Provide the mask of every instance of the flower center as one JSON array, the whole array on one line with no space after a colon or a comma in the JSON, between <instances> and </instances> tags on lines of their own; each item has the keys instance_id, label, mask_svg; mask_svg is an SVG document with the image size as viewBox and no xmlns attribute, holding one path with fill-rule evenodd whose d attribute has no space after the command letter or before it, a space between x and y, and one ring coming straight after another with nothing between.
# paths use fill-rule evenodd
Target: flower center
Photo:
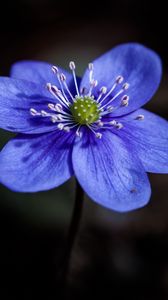
<instances>
[{"instance_id":1,"label":"flower center","mask_svg":"<svg viewBox=\"0 0 168 300\"><path fill-rule=\"evenodd\" d=\"M100 119L100 113L98 104L93 98L93 97L86 96L82 97L80 96L75 98L74 103L70 106L70 110L75 121L80 124L91 124Z\"/></svg>"},{"instance_id":2,"label":"flower center","mask_svg":"<svg viewBox=\"0 0 168 300\"><path fill-rule=\"evenodd\" d=\"M65 74L60 72L56 66L52 66L52 71L56 76L57 86L50 83L46 83L46 87L52 96L51 103L48 103L46 110L41 110L39 111L34 108L30 108L30 114L34 117L39 117L50 118L51 122L57 124L57 128L66 132L68 132L73 129L78 137L82 137L83 133L82 127L87 127L94 134L96 138L101 139L102 135L101 130L108 129L118 130L123 128L123 124L112 118L112 112L122 107L127 107L129 104L129 95L125 94L125 92L129 87L129 83L124 80L123 76L120 75L115 78L110 89L105 86L101 86L97 87L99 85L98 81L94 79L94 72L93 63L89 63L88 67L89 75L87 86L78 87L78 80L75 71L75 64L72 60L69 65L74 81L74 85L75 91L72 93L68 85ZM139 120L144 120L144 115L139 115L134 119ZM96 96L94 99L95 93L95 88L97 86ZM58 101L54 102L53 96Z\"/></svg>"}]
</instances>

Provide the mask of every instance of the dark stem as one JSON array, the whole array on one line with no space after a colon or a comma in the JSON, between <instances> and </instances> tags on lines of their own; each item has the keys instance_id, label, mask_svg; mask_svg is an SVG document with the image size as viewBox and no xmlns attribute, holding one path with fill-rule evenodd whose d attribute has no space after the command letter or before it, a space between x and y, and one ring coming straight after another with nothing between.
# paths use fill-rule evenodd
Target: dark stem
<instances>
[{"instance_id":1,"label":"dark stem","mask_svg":"<svg viewBox=\"0 0 168 300\"><path fill-rule=\"evenodd\" d=\"M84 196L84 192L77 180L76 181L76 190L74 207L73 212L69 229L67 244L67 250L69 258L70 258L72 250L75 240L79 227L79 225L82 213L83 204Z\"/></svg>"},{"instance_id":2,"label":"dark stem","mask_svg":"<svg viewBox=\"0 0 168 300\"><path fill-rule=\"evenodd\" d=\"M66 251L64 259L64 265L62 271L63 286L65 287L65 286L67 282L67 277L70 265L71 257L73 248L78 231L79 227L80 219L81 219L82 211L84 196L84 192L77 180L76 181L76 190L74 207L70 225L67 240L66 247Z\"/></svg>"}]
</instances>

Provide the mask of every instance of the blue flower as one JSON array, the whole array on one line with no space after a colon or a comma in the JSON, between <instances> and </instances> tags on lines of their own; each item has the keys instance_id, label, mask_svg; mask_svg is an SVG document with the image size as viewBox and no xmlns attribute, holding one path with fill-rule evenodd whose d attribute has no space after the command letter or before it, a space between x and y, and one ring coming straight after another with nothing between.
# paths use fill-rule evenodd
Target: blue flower
<instances>
[{"instance_id":1,"label":"blue flower","mask_svg":"<svg viewBox=\"0 0 168 300\"><path fill-rule=\"evenodd\" d=\"M25 61L16 63L12 68L10 78L0 77L0 127L19 134L5 145L0 154L0 182L12 190L22 192L34 192L51 189L60 185L74 175L87 194L96 202L108 208L121 212L135 209L144 206L149 200L151 192L150 185L146 172L163 173L168 173L168 125L167 121L152 113L140 108L144 104L149 101L159 86L162 71L160 60L156 53L141 45L133 43L118 46L89 64L87 69L82 79L76 77L75 62L69 62L70 73L61 69L43 62Z\"/></svg>"}]
</instances>

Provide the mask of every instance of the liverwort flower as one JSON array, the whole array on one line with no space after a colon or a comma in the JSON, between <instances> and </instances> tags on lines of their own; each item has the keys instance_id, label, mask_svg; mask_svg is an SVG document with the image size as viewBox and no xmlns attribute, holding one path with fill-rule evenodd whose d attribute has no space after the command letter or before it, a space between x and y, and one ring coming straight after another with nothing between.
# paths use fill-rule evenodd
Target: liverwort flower
<instances>
[{"instance_id":1,"label":"liverwort flower","mask_svg":"<svg viewBox=\"0 0 168 300\"><path fill-rule=\"evenodd\" d=\"M137 43L121 44L89 64L82 80L76 76L76 65L72 60L69 64L70 72L65 71L60 68L42 62L30 61L17 62L12 68L10 78L0 77L0 127L19 134L7 143L2 150L0 156L0 182L12 190L22 192L34 192L51 189L60 185L74 175L87 194L96 202L108 208L118 211L128 211L144 206L149 200L151 192L150 185L146 172L163 173L168 173L168 124L166 120L140 107L149 101L159 86L162 71L160 59L155 52Z\"/></svg>"}]
</instances>

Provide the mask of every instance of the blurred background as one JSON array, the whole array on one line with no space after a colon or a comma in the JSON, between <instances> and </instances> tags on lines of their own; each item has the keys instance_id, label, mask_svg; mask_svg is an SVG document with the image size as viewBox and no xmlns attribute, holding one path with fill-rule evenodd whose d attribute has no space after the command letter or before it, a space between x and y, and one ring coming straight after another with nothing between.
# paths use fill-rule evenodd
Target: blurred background
<instances>
[{"instance_id":1,"label":"blurred background","mask_svg":"<svg viewBox=\"0 0 168 300\"><path fill-rule=\"evenodd\" d=\"M168 70L167 9L161 0L157 2L144 0L94 1L32 0L12 1L6 0L0 6L0 75L7 76L11 66L16 60L26 59L43 60L67 68L69 60L75 60L78 67L78 76L82 74L88 62L119 43L137 41L153 49L161 56L163 63L163 78L160 88L150 103L145 107L165 118L168 117ZM80 229L74 247L68 277L68 284L66 288L67 299L81 299L92 296L109 297L115 299L121 299L126 298L139 300L154 299L168 299L168 175L156 175L149 175L153 191L151 200L148 206L133 212L121 214L110 211L95 204L86 197ZM24 194L14 193L0 185L0 296L1 300L12 299L39 299L44 296L46 300L61 299L58 276L66 241L66 237L74 205L74 193L75 183L73 178L61 187L47 192L32 194ZM0 146L2 147L12 135L0 130Z\"/></svg>"}]
</instances>

